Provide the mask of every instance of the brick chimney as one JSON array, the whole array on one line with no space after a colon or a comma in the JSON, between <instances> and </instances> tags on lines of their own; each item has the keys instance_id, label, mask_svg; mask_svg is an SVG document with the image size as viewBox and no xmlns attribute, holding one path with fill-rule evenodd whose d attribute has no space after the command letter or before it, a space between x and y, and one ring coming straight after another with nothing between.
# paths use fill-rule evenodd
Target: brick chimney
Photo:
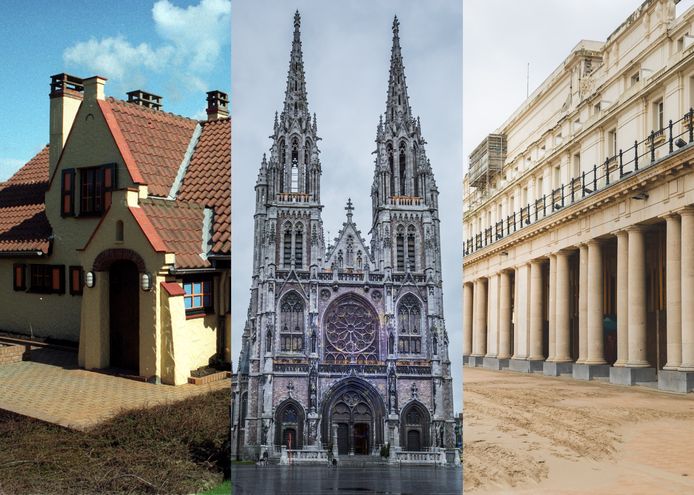
<instances>
[{"instance_id":1,"label":"brick chimney","mask_svg":"<svg viewBox=\"0 0 694 495\"><path fill-rule=\"evenodd\" d=\"M162 97L151 93L146 92L142 90L135 90L127 93L128 98L128 102L133 103L138 105L156 110L160 110L162 107Z\"/></svg>"},{"instance_id":2,"label":"brick chimney","mask_svg":"<svg viewBox=\"0 0 694 495\"><path fill-rule=\"evenodd\" d=\"M214 91L207 92L207 109L208 121L218 120L229 116L228 107L229 99L227 93L216 90Z\"/></svg>"},{"instance_id":3,"label":"brick chimney","mask_svg":"<svg viewBox=\"0 0 694 495\"><path fill-rule=\"evenodd\" d=\"M50 91L49 96L50 100L49 117L49 169L52 174L57 163L83 98L84 87L82 78L64 73L51 76Z\"/></svg>"}]
</instances>

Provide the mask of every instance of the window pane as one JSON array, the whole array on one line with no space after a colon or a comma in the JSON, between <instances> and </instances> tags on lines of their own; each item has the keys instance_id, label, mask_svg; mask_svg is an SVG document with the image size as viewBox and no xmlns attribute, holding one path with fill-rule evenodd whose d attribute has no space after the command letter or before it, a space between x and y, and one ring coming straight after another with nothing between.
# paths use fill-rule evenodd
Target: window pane
<instances>
[{"instance_id":1,"label":"window pane","mask_svg":"<svg viewBox=\"0 0 694 495\"><path fill-rule=\"evenodd\" d=\"M202 292L202 284L199 282L197 282L193 284L193 292L196 294L201 294Z\"/></svg>"},{"instance_id":2,"label":"window pane","mask_svg":"<svg viewBox=\"0 0 694 495\"><path fill-rule=\"evenodd\" d=\"M202 305L202 299L200 296L196 296L193 298L194 302L193 303L194 307L201 307Z\"/></svg>"},{"instance_id":3,"label":"window pane","mask_svg":"<svg viewBox=\"0 0 694 495\"><path fill-rule=\"evenodd\" d=\"M185 283L183 284L185 293L188 295L192 294L192 284L190 283Z\"/></svg>"},{"instance_id":4,"label":"window pane","mask_svg":"<svg viewBox=\"0 0 694 495\"><path fill-rule=\"evenodd\" d=\"M192 298L190 297L186 297L184 298L185 302L185 308L187 309L191 309L192 305Z\"/></svg>"}]
</instances>

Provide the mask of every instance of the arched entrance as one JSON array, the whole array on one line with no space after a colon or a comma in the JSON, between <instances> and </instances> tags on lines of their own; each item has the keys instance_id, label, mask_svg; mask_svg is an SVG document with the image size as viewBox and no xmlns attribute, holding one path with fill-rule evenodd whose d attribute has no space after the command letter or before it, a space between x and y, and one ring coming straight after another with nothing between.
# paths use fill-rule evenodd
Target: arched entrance
<instances>
[{"instance_id":1,"label":"arched entrance","mask_svg":"<svg viewBox=\"0 0 694 495\"><path fill-rule=\"evenodd\" d=\"M293 399L287 399L278 406L275 413L275 445L284 445L289 449L299 449L303 448L303 429L305 418L304 411L301 405Z\"/></svg>"},{"instance_id":2,"label":"arched entrance","mask_svg":"<svg viewBox=\"0 0 694 495\"><path fill-rule=\"evenodd\" d=\"M401 445L404 450L409 451L420 451L430 446L429 432L431 423L429 413L422 403L414 401L403 408L401 415Z\"/></svg>"},{"instance_id":3,"label":"arched entrance","mask_svg":"<svg viewBox=\"0 0 694 495\"><path fill-rule=\"evenodd\" d=\"M378 446L383 444L383 421L385 409L382 399L374 387L364 380L357 378L347 378L334 386L326 395L322 408L321 433L324 445L333 442L333 428L337 429L337 446L338 454L343 455L352 453L356 455L369 455Z\"/></svg>"},{"instance_id":4,"label":"arched entrance","mask_svg":"<svg viewBox=\"0 0 694 495\"><path fill-rule=\"evenodd\" d=\"M109 287L110 363L111 367L132 371L139 374L139 274L137 265L129 260L119 260L113 262L109 268Z\"/></svg>"}]
</instances>

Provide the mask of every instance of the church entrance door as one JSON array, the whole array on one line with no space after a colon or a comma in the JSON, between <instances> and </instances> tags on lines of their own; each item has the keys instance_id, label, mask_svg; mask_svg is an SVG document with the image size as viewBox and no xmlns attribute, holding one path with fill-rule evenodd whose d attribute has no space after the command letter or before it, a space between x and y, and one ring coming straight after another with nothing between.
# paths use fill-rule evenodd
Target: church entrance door
<instances>
[{"instance_id":1,"label":"church entrance door","mask_svg":"<svg viewBox=\"0 0 694 495\"><path fill-rule=\"evenodd\" d=\"M418 430L409 430L407 433L407 443L406 450L411 451L417 451L421 450L421 446L420 433Z\"/></svg>"},{"instance_id":2,"label":"church entrance door","mask_svg":"<svg viewBox=\"0 0 694 495\"><path fill-rule=\"evenodd\" d=\"M365 423L356 423L353 428L353 437L354 453L357 455L369 455L369 424Z\"/></svg>"},{"instance_id":3,"label":"church entrance door","mask_svg":"<svg viewBox=\"0 0 694 495\"><path fill-rule=\"evenodd\" d=\"M338 452L339 455L347 455L349 452L349 423L338 423L337 428Z\"/></svg>"}]
</instances>

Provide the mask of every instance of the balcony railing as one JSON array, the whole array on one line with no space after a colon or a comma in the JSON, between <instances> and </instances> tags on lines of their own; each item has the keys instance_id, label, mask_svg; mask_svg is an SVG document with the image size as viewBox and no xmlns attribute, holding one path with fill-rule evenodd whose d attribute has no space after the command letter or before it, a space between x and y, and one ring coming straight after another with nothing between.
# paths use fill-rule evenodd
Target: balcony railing
<instances>
[{"instance_id":1,"label":"balcony railing","mask_svg":"<svg viewBox=\"0 0 694 495\"><path fill-rule=\"evenodd\" d=\"M682 118L676 121L670 120L663 129L653 130L643 141L635 141L633 145L625 150L620 149L616 155L607 158L604 163L593 165L592 169L582 172L580 176L572 178L567 184L563 184L551 192L511 213L491 226L465 240L463 246L463 255L468 256L477 251L493 244L514 233L610 186L628 178L648 168L658 160L665 158L675 152L675 148L680 149L694 142L694 109L690 109Z\"/></svg>"}]
</instances>

